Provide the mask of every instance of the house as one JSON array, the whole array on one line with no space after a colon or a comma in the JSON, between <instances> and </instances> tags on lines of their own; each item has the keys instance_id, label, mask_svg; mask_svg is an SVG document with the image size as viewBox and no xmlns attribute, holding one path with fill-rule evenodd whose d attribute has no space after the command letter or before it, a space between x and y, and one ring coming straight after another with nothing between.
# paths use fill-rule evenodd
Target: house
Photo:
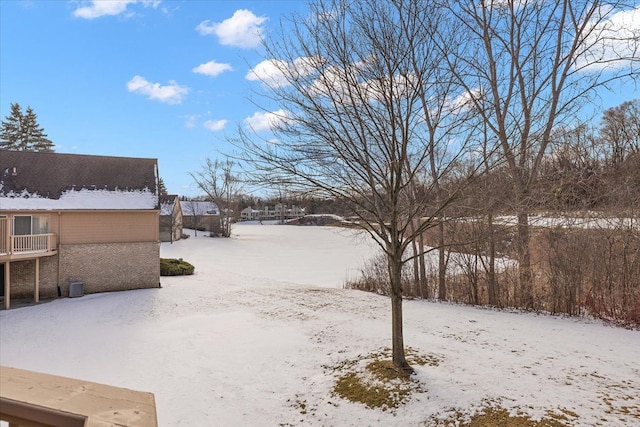
<instances>
[{"instance_id":1,"label":"house","mask_svg":"<svg viewBox=\"0 0 640 427\"><path fill-rule=\"evenodd\" d=\"M249 206L241 210L240 216L241 214L241 221L251 221L260 220L262 212L263 211L259 209L255 209L250 206Z\"/></svg>"},{"instance_id":2,"label":"house","mask_svg":"<svg viewBox=\"0 0 640 427\"><path fill-rule=\"evenodd\" d=\"M160 211L160 217L159 221L160 231L159 230L160 241L165 242L172 242L180 239L182 235L183 223L183 215L180 202L177 195L159 195Z\"/></svg>"},{"instance_id":3,"label":"house","mask_svg":"<svg viewBox=\"0 0 640 427\"><path fill-rule=\"evenodd\" d=\"M219 233L221 230L221 224L220 211L216 203L209 201L199 201L190 200L186 201L180 201L183 217L183 227L196 230L207 231L214 233Z\"/></svg>"},{"instance_id":4,"label":"house","mask_svg":"<svg viewBox=\"0 0 640 427\"><path fill-rule=\"evenodd\" d=\"M10 299L32 295L37 303L41 297L68 296L73 286L73 294L99 292L159 287L159 220L157 159L147 159L0 150L0 285L5 307L10 308Z\"/></svg>"},{"instance_id":5,"label":"house","mask_svg":"<svg viewBox=\"0 0 640 427\"><path fill-rule=\"evenodd\" d=\"M303 217L306 213L305 209L293 205L288 209L284 204L279 203L272 207L266 206L261 209L254 209L250 206L241 211L241 221L250 220L279 220L281 221Z\"/></svg>"}]
</instances>

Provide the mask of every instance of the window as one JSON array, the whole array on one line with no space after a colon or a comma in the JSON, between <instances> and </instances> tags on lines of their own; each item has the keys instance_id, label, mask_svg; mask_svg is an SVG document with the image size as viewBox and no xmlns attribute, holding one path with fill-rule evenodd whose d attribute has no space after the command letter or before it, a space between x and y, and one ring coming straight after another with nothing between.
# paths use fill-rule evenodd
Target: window
<instances>
[{"instance_id":1,"label":"window","mask_svg":"<svg viewBox=\"0 0 640 427\"><path fill-rule=\"evenodd\" d=\"M43 234L48 233L48 226L49 220L48 216L40 215L17 215L13 217L13 235L20 235Z\"/></svg>"}]
</instances>

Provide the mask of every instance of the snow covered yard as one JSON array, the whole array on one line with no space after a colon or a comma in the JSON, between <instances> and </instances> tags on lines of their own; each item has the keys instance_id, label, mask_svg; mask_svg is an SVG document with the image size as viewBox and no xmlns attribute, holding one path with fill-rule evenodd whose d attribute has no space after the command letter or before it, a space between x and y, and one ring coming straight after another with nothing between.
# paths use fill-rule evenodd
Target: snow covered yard
<instances>
[{"instance_id":1,"label":"snow covered yard","mask_svg":"<svg viewBox=\"0 0 640 427\"><path fill-rule=\"evenodd\" d=\"M390 346L390 304L386 297L341 288L345 278L355 275L363 262L377 251L367 240L354 240L348 231L325 227L300 227L238 224L233 239L214 239L200 236L161 246L161 257L183 258L197 267L194 276L162 278L163 288L93 295L0 312L0 364L154 392L161 426L289 426L434 425L432 417L459 410L468 411L494 401L507 408L518 408L536 417L551 411L564 415L567 425L640 426L640 332L615 328L592 322L420 301L405 301L405 345L439 360L439 366L416 366L417 376L423 391L395 411L372 409L331 395L336 373L332 367Z\"/></svg>"}]
</instances>

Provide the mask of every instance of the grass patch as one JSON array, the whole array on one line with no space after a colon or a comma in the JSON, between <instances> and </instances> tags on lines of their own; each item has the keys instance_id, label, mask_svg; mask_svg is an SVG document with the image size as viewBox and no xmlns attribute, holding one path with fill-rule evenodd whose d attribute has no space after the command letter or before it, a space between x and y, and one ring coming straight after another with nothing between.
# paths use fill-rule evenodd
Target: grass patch
<instances>
[{"instance_id":1,"label":"grass patch","mask_svg":"<svg viewBox=\"0 0 640 427\"><path fill-rule=\"evenodd\" d=\"M413 375L405 371L398 370L393 366L390 349L385 349L381 352L373 353L359 357L355 360L345 361L332 368L339 375L333 388L334 394L352 402L360 403L370 408L379 408L384 411L395 409L409 400L413 392L422 392L420 384ZM437 366L440 360L437 356L418 354L414 349L407 349L405 353L409 365L423 365Z\"/></svg>"},{"instance_id":2,"label":"grass patch","mask_svg":"<svg viewBox=\"0 0 640 427\"><path fill-rule=\"evenodd\" d=\"M437 426L478 427L484 427L488 426L497 427L564 427L571 426L578 418L578 414L566 409L559 409L555 411L547 411L547 416L537 419L533 419L521 410L509 410L500 406L498 402L492 402L486 407L472 415L459 410L445 419L440 419L432 418L428 426Z\"/></svg>"},{"instance_id":3,"label":"grass patch","mask_svg":"<svg viewBox=\"0 0 640 427\"><path fill-rule=\"evenodd\" d=\"M160 258L160 276L193 275L195 267L189 263L181 259L176 259Z\"/></svg>"},{"instance_id":4,"label":"grass patch","mask_svg":"<svg viewBox=\"0 0 640 427\"><path fill-rule=\"evenodd\" d=\"M496 408L485 408L484 411L471 417L470 421L461 423L459 427L481 427L490 426L513 427L564 427L569 425L562 421L562 417L555 417L543 418L539 420L533 420L528 416L523 414L511 415L510 411L500 407Z\"/></svg>"}]
</instances>

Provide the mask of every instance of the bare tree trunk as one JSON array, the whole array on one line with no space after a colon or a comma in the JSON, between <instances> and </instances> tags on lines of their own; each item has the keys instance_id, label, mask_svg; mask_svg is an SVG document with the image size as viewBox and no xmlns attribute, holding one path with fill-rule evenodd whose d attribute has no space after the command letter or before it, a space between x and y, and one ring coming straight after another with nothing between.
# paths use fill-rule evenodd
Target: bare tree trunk
<instances>
[{"instance_id":1,"label":"bare tree trunk","mask_svg":"<svg viewBox=\"0 0 640 427\"><path fill-rule=\"evenodd\" d=\"M431 297L430 292L428 285L426 271L425 259L424 238L424 233L420 233L418 240L419 258L420 280L420 284L421 294L422 298L427 299Z\"/></svg>"},{"instance_id":2,"label":"bare tree trunk","mask_svg":"<svg viewBox=\"0 0 640 427\"><path fill-rule=\"evenodd\" d=\"M495 271L495 261L496 253L494 229L492 212L488 212L487 219L488 228L487 232L489 241L489 255L487 276L488 294L488 301L491 306L499 306L498 292Z\"/></svg>"},{"instance_id":3,"label":"bare tree trunk","mask_svg":"<svg viewBox=\"0 0 640 427\"><path fill-rule=\"evenodd\" d=\"M419 254L416 240L414 238L411 243L413 258L412 262L413 266L413 274L415 291L415 295L419 296L423 298L419 272ZM415 222L411 221L409 225L410 234L414 235L416 231Z\"/></svg>"},{"instance_id":4,"label":"bare tree trunk","mask_svg":"<svg viewBox=\"0 0 640 427\"><path fill-rule=\"evenodd\" d=\"M444 302L447 298L446 279L446 261L445 257L444 236L444 223L441 219L438 224L438 292L438 299Z\"/></svg>"},{"instance_id":5,"label":"bare tree trunk","mask_svg":"<svg viewBox=\"0 0 640 427\"><path fill-rule=\"evenodd\" d=\"M530 232L528 210L524 208L520 208L517 217L518 221L517 228L517 251L519 267L519 284L521 303L522 307L529 309L533 309L533 282L530 249Z\"/></svg>"},{"instance_id":6,"label":"bare tree trunk","mask_svg":"<svg viewBox=\"0 0 640 427\"><path fill-rule=\"evenodd\" d=\"M404 348L403 329L403 318L402 305L403 301L402 294L402 267L401 254L399 250L394 250L393 256L389 257L389 264L391 283L391 297L392 319L392 354L393 364L396 369L403 371L411 371L411 368L406 360Z\"/></svg>"}]
</instances>

